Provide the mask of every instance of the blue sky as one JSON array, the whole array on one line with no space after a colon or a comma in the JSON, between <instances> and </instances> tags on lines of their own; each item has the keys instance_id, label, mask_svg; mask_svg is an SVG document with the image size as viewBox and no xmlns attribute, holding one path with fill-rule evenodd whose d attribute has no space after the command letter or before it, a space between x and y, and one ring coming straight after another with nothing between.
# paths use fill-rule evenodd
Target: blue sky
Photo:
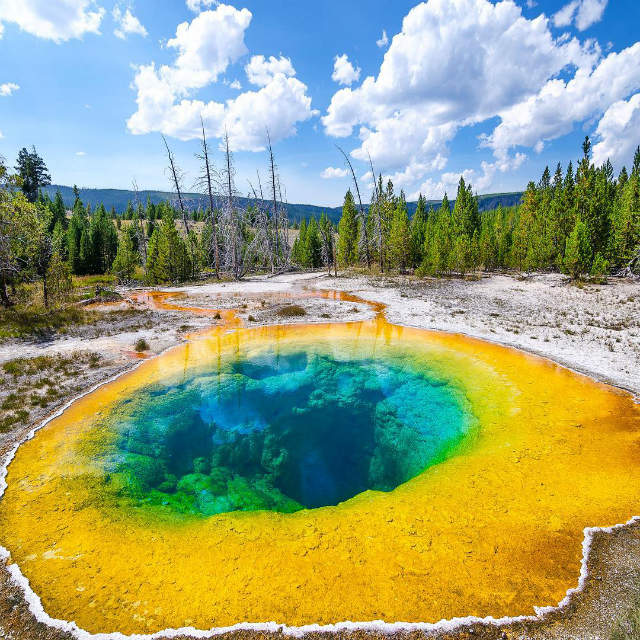
<instances>
[{"instance_id":1,"label":"blue sky","mask_svg":"<svg viewBox=\"0 0 640 640\"><path fill-rule=\"evenodd\" d=\"M238 190L246 193L257 169L266 174L265 131L268 126L289 201L339 205L349 182L336 143L350 153L367 192L369 162L413 198L420 192L434 198L452 190L461 173L482 193L523 189L529 179L538 177L545 165L577 158L585 133L593 137L595 160L612 159L616 168L629 163L635 146L640 143L640 47L636 27L640 22L640 3L635 0L510 1L467 0L316 2L250 0L224 3L207 0L113 2L109 0L0 0L0 153L12 164L19 148L35 144L49 166L54 182L91 187L130 188L133 179L142 188L168 188L160 134L165 133L185 173L189 189L197 176L197 129L201 114L214 147L226 128L235 151Z\"/></svg>"}]
</instances>

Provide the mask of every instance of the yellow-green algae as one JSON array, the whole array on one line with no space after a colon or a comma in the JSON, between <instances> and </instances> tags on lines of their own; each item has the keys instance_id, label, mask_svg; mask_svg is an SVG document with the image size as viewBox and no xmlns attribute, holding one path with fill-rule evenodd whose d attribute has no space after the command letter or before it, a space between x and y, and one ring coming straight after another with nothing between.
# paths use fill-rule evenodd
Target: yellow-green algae
<instances>
[{"instance_id":1,"label":"yellow-green algae","mask_svg":"<svg viewBox=\"0 0 640 640\"><path fill-rule=\"evenodd\" d=\"M640 411L629 396L545 361L478 340L393 326L381 320L341 325L278 327L213 334L176 349L76 402L19 449L8 473L8 487L0 505L0 543L7 547L51 616L74 621L91 631L147 632L190 625L203 629L246 621L274 621L295 625L345 620L432 621L460 616L509 616L532 613L533 606L555 605L578 580L584 526L622 523L638 511ZM479 424L452 455L389 493L367 491L339 505L286 514L269 511L226 513L207 518L158 509L156 505L132 507L130 497L106 487L102 451L115 441L105 416L117 405L139 389L198 366L257 349L302 349L319 341L333 346L336 353L369 353L380 357L402 348L457 389L464 390L465 401Z\"/></svg>"}]
</instances>

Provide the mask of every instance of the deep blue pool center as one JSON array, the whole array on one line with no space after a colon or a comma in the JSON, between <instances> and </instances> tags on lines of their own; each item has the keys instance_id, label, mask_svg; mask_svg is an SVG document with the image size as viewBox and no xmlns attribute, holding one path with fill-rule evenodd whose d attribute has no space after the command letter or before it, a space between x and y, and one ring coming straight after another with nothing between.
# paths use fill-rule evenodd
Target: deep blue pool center
<instances>
[{"instance_id":1,"label":"deep blue pool center","mask_svg":"<svg viewBox=\"0 0 640 640\"><path fill-rule=\"evenodd\" d=\"M329 353L299 350L283 355L269 351L254 355L240 355L211 367L194 368L179 380L169 379L141 390L118 406L107 420L118 435L105 463L110 481L136 505L170 510L179 513L207 516L233 511L271 510L285 512L335 505L368 490L391 491L447 456L466 434L469 421L457 390L418 366L410 356L342 360Z\"/></svg>"}]
</instances>

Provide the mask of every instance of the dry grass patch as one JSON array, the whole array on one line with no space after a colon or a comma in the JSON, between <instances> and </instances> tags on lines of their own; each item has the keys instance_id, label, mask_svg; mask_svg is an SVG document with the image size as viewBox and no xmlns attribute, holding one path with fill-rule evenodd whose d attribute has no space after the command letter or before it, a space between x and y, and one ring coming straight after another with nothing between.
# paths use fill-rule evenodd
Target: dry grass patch
<instances>
[{"instance_id":1,"label":"dry grass patch","mask_svg":"<svg viewBox=\"0 0 640 640\"><path fill-rule=\"evenodd\" d=\"M282 307L277 311L277 315L284 318L299 317L306 315L306 310L298 304L293 304Z\"/></svg>"}]
</instances>

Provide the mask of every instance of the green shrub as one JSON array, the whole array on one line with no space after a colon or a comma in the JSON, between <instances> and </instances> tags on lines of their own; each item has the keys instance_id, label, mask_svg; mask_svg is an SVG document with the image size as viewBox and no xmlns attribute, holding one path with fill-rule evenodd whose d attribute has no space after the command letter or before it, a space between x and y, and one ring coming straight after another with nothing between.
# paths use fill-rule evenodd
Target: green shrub
<instances>
[{"instance_id":1,"label":"green shrub","mask_svg":"<svg viewBox=\"0 0 640 640\"><path fill-rule=\"evenodd\" d=\"M298 317L306 315L305 309L299 305L293 304L281 308L277 311L277 315L281 317Z\"/></svg>"},{"instance_id":2,"label":"green shrub","mask_svg":"<svg viewBox=\"0 0 640 640\"><path fill-rule=\"evenodd\" d=\"M145 339L143 338L139 338L136 342L134 347L136 352L143 352L149 350L149 345Z\"/></svg>"}]
</instances>

